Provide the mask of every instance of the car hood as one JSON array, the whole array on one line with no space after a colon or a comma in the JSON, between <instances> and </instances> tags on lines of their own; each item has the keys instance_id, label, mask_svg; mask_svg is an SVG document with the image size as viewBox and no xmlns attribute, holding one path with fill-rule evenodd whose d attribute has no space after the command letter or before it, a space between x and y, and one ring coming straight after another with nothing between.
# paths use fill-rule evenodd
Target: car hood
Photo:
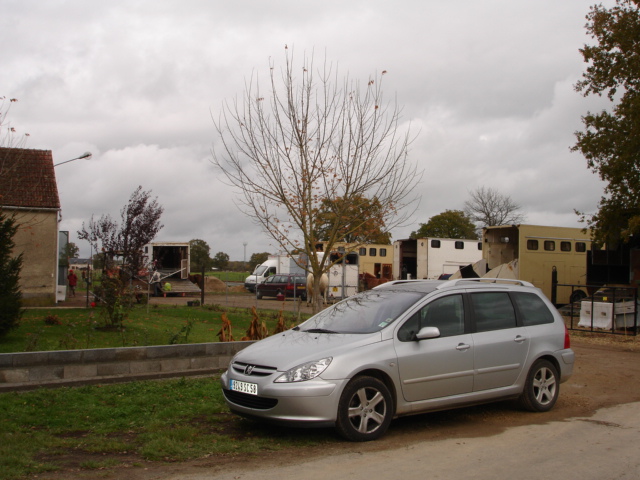
<instances>
[{"instance_id":1,"label":"car hood","mask_svg":"<svg viewBox=\"0 0 640 480\"><path fill-rule=\"evenodd\" d=\"M340 354L350 352L354 349L381 341L381 332L365 334L336 334L314 333L293 330L289 330L280 334L274 335L249 346L238 353L234 360L255 365L274 367L279 371L285 371L306 362Z\"/></svg>"}]
</instances>

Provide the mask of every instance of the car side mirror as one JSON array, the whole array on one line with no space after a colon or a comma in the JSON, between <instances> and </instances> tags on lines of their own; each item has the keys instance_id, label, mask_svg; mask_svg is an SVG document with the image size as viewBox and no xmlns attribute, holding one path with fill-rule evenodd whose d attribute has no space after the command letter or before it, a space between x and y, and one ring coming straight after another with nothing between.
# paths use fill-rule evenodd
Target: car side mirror
<instances>
[{"instance_id":1,"label":"car side mirror","mask_svg":"<svg viewBox=\"0 0 640 480\"><path fill-rule=\"evenodd\" d=\"M439 337L441 334L438 328L436 327L431 327L427 326L420 329L418 333L416 335L416 340L420 340Z\"/></svg>"}]
</instances>

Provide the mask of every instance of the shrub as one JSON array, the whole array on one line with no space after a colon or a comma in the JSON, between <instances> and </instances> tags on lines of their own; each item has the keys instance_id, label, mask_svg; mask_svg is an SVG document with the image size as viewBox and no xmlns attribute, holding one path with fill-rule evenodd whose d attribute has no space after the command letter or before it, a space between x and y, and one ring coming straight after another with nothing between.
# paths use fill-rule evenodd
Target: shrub
<instances>
[{"instance_id":1,"label":"shrub","mask_svg":"<svg viewBox=\"0 0 640 480\"><path fill-rule=\"evenodd\" d=\"M61 325L62 323L58 317L57 315L50 314L45 317L44 322L45 324L50 325Z\"/></svg>"},{"instance_id":2,"label":"shrub","mask_svg":"<svg viewBox=\"0 0 640 480\"><path fill-rule=\"evenodd\" d=\"M17 226L13 218L0 213L0 337L4 336L12 329L19 325L22 312L21 307L21 294L19 286L19 278L22 265L22 255L13 258L11 252L15 245L13 239L17 230Z\"/></svg>"}]
</instances>

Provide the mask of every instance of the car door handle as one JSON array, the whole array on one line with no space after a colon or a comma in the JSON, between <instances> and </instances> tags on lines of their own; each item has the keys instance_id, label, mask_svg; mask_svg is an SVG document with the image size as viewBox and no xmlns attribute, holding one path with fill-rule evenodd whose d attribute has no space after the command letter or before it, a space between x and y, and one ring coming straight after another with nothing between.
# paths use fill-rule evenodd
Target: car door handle
<instances>
[{"instance_id":1,"label":"car door handle","mask_svg":"<svg viewBox=\"0 0 640 480\"><path fill-rule=\"evenodd\" d=\"M523 343L526 339L526 338L520 335L517 335L514 340L517 343Z\"/></svg>"},{"instance_id":2,"label":"car door handle","mask_svg":"<svg viewBox=\"0 0 640 480\"><path fill-rule=\"evenodd\" d=\"M468 344L461 343L457 345L456 349L459 351L463 351L468 350L471 346Z\"/></svg>"}]
</instances>

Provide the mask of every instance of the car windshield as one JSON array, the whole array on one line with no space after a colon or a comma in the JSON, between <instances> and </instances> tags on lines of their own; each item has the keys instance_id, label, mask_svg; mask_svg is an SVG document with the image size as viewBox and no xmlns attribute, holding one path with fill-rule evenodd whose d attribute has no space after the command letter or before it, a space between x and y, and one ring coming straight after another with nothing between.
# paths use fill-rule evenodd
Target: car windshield
<instances>
[{"instance_id":1,"label":"car windshield","mask_svg":"<svg viewBox=\"0 0 640 480\"><path fill-rule=\"evenodd\" d=\"M262 276L262 274L269 268L266 266L260 265L256 267L252 275Z\"/></svg>"},{"instance_id":2,"label":"car windshield","mask_svg":"<svg viewBox=\"0 0 640 480\"><path fill-rule=\"evenodd\" d=\"M348 298L333 306L328 308L317 314L302 324L297 328L303 331L319 333L371 333L379 331L392 323L411 306L423 297L424 293L408 291L378 290L370 290Z\"/></svg>"}]
</instances>

